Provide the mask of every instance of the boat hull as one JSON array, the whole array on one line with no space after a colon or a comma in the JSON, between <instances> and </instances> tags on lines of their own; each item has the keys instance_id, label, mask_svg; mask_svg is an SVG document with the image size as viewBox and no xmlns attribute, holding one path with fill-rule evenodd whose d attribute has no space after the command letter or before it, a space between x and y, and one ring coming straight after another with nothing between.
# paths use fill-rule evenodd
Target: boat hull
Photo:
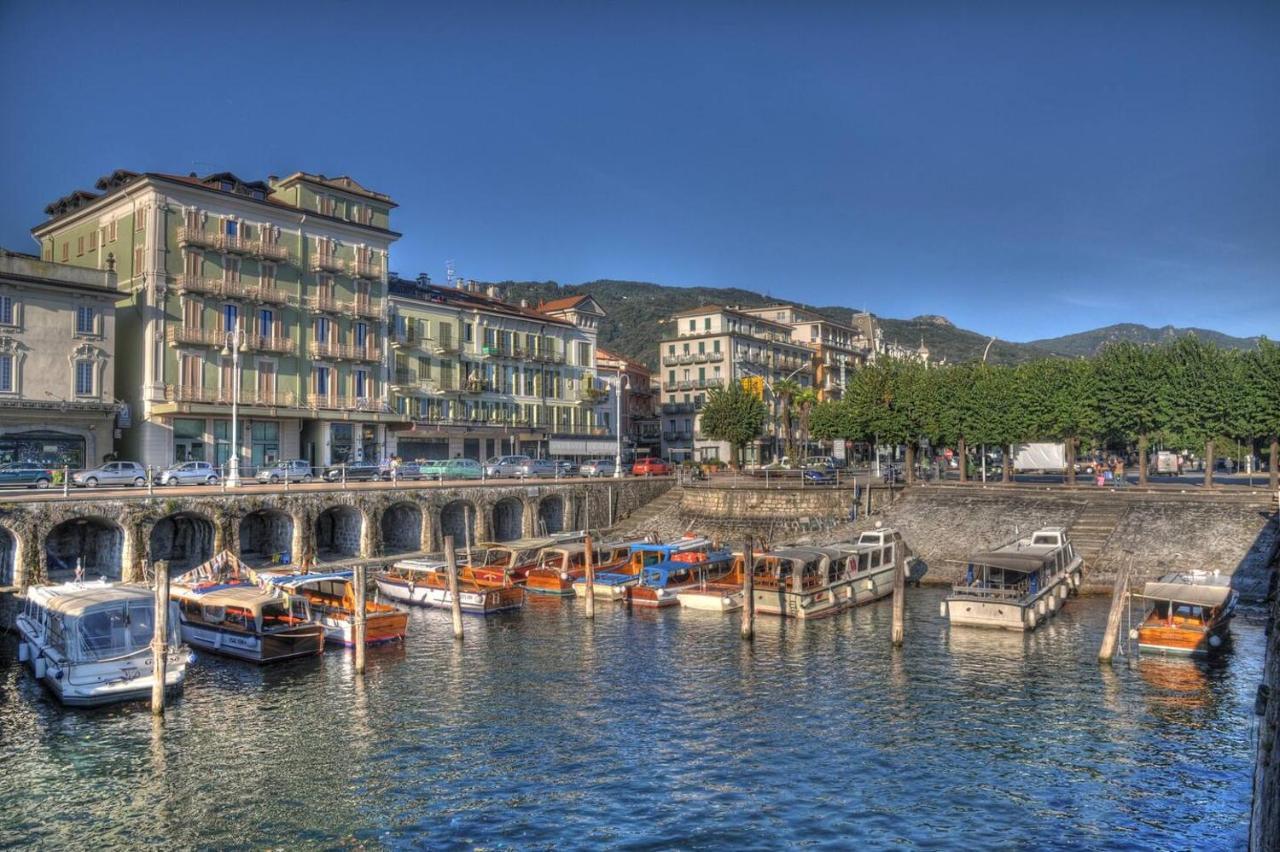
<instances>
[{"instance_id":1,"label":"boat hull","mask_svg":"<svg viewBox=\"0 0 1280 852\"><path fill-rule=\"evenodd\" d=\"M626 600L627 596L627 589L638 584L639 578L638 575L622 579L596 578L592 585L594 598L616 601ZM587 593L587 585L584 579L580 578L574 582L573 588L574 594L578 597L585 598Z\"/></svg>"},{"instance_id":2,"label":"boat hull","mask_svg":"<svg viewBox=\"0 0 1280 852\"><path fill-rule=\"evenodd\" d=\"M520 609L525 603L524 589L517 587L504 587L479 590L460 590L459 601L461 611L465 613L483 615ZM379 577L376 582L380 595L388 599L408 604L441 609L452 609L453 597L447 588L424 584L411 585Z\"/></svg>"},{"instance_id":3,"label":"boat hull","mask_svg":"<svg viewBox=\"0 0 1280 852\"><path fill-rule=\"evenodd\" d=\"M775 589L757 588L753 590L754 607L757 613L802 619L814 619L832 616L851 605L853 596L850 580L843 580L823 588L796 592L790 589Z\"/></svg>"},{"instance_id":4,"label":"boat hull","mask_svg":"<svg viewBox=\"0 0 1280 852\"><path fill-rule=\"evenodd\" d=\"M1058 612L1066 601L1072 588L1077 587L1080 568L1076 566L1057 575L1034 597L1018 599L994 599L976 595L953 593L942 604L942 614L953 625L1021 631L1034 630Z\"/></svg>"},{"instance_id":5,"label":"boat hull","mask_svg":"<svg viewBox=\"0 0 1280 852\"><path fill-rule=\"evenodd\" d=\"M681 589L677 596L680 607L701 611L728 612L742 609L744 597L741 586L709 586L702 588Z\"/></svg>"},{"instance_id":6,"label":"boat hull","mask_svg":"<svg viewBox=\"0 0 1280 852\"><path fill-rule=\"evenodd\" d=\"M1207 629L1197 630L1177 627L1155 626L1143 626L1138 629L1138 647L1140 652L1155 655L1186 656L1206 656L1219 650L1227 642L1228 623L1224 621Z\"/></svg>"},{"instance_id":7,"label":"boat hull","mask_svg":"<svg viewBox=\"0 0 1280 852\"><path fill-rule=\"evenodd\" d=\"M324 629L319 625L308 625L277 633L255 634L217 629L183 620L182 625L182 638L192 648L260 664L322 653L326 639Z\"/></svg>"}]
</instances>

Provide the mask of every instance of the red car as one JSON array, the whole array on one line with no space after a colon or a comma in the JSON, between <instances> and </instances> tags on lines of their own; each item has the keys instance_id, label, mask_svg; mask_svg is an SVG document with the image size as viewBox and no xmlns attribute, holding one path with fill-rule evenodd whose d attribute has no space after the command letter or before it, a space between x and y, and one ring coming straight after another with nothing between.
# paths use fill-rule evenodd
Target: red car
<instances>
[{"instance_id":1,"label":"red car","mask_svg":"<svg viewBox=\"0 0 1280 852\"><path fill-rule=\"evenodd\" d=\"M673 468L669 462L659 458L643 458L636 461L633 466L632 471L633 475L639 476L668 475L672 474Z\"/></svg>"}]
</instances>

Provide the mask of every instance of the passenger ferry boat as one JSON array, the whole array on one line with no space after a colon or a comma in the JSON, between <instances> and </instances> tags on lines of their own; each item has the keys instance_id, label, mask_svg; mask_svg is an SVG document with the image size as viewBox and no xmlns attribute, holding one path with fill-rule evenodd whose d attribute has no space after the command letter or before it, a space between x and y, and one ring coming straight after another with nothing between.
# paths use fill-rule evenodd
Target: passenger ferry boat
<instances>
[{"instance_id":1,"label":"passenger ferry boat","mask_svg":"<svg viewBox=\"0 0 1280 852\"><path fill-rule=\"evenodd\" d=\"M693 538L681 543L667 560L644 567L639 582L625 588L625 600L633 606L654 607L673 606L679 604L678 593L683 588L692 587L703 580L719 580L732 569L732 552L725 548L716 548L706 539Z\"/></svg>"},{"instance_id":2,"label":"passenger ferry boat","mask_svg":"<svg viewBox=\"0 0 1280 852\"><path fill-rule=\"evenodd\" d=\"M63 704L71 706L93 706L150 698L154 684L152 644L155 612L153 591L144 585L95 581L30 587L14 624L20 637L19 660L26 663L33 673ZM189 649L181 645L176 604L170 606L167 625L169 649L166 660L165 686L167 690L180 690L191 655Z\"/></svg>"},{"instance_id":3,"label":"passenger ferry boat","mask_svg":"<svg viewBox=\"0 0 1280 852\"><path fill-rule=\"evenodd\" d=\"M581 580L583 584L580 596L585 596L585 542L571 542L544 548L539 555L537 565L529 571L525 580L525 587L530 594L561 596L573 596L576 590L575 583ZM630 553L629 544L618 542L596 542L592 541L593 573L598 577L601 572L609 573L615 571L626 563Z\"/></svg>"},{"instance_id":4,"label":"passenger ferry boat","mask_svg":"<svg viewBox=\"0 0 1280 852\"><path fill-rule=\"evenodd\" d=\"M848 567L851 554L833 547L791 547L756 555L753 568L753 591L755 612L804 619L818 618L832 615L849 606L853 597L852 580Z\"/></svg>"},{"instance_id":5,"label":"passenger ferry boat","mask_svg":"<svg viewBox=\"0 0 1280 852\"><path fill-rule=\"evenodd\" d=\"M375 575L375 581L380 595L390 600L411 604L446 609L452 609L452 602L445 561L430 559L406 559L394 563L390 568ZM484 615L518 609L525 604L525 589L508 583L504 586L486 586L469 577L460 576L458 582L459 602L462 612Z\"/></svg>"},{"instance_id":6,"label":"passenger ferry boat","mask_svg":"<svg viewBox=\"0 0 1280 852\"><path fill-rule=\"evenodd\" d=\"M852 582L849 588L852 595L852 604L858 606L876 601L892 594L896 561L900 549L902 554L907 578L915 581L919 580L921 565L916 557L910 554L899 532L891 527L862 531L856 543L835 543L828 547L848 555L847 567Z\"/></svg>"},{"instance_id":7,"label":"passenger ferry boat","mask_svg":"<svg viewBox=\"0 0 1280 852\"><path fill-rule=\"evenodd\" d=\"M602 569L598 567L593 571L593 591L595 597L610 600L624 600L627 596L627 588L638 584L645 569L671 560L676 553L711 550L711 542L707 539L691 535L687 535L679 539L664 543L655 543L646 541L636 542L629 545L626 559L614 565ZM573 582L573 590L578 597L586 597L586 584L584 575Z\"/></svg>"},{"instance_id":8,"label":"passenger ferry boat","mask_svg":"<svg viewBox=\"0 0 1280 852\"><path fill-rule=\"evenodd\" d=\"M724 612L734 611L742 608L743 602L744 556L740 553L733 553L727 573L713 579L703 577L693 584L679 589L676 596L679 604L684 608L707 611Z\"/></svg>"},{"instance_id":9,"label":"passenger ferry boat","mask_svg":"<svg viewBox=\"0 0 1280 852\"><path fill-rule=\"evenodd\" d=\"M277 589L263 587L254 582L252 571L229 552L225 552L176 578L171 583L171 597L178 603L182 636L191 647L260 664L322 653L325 642L324 626L314 622L309 601L302 595L286 596Z\"/></svg>"},{"instance_id":10,"label":"passenger ferry boat","mask_svg":"<svg viewBox=\"0 0 1280 852\"><path fill-rule=\"evenodd\" d=\"M952 593L941 603L941 614L953 624L1031 631L1056 613L1070 592L1079 588L1084 563L1068 540L1065 527L1047 527L1036 531L1029 537L1016 540L995 550L973 554L967 561L964 582L953 584Z\"/></svg>"},{"instance_id":11,"label":"passenger ferry boat","mask_svg":"<svg viewBox=\"0 0 1280 852\"><path fill-rule=\"evenodd\" d=\"M1228 629L1238 601L1238 593L1231 588L1229 576L1197 570L1188 572L1165 575L1157 581L1146 583L1140 596L1151 603L1151 608L1136 632L1140 651L1174 655L1197 656L1206 655L1222 647L1228 637Z\"/></svg>"},{"instance_id":12,"label":"passenger ferry boat","mask_svg":"<svg viewBox=\"0 0 1280 852\"><path fill-rule=\"evenodd\" d=\"M355 599L353 570L312 573L284 573L268 571L258 573L259 581L268 588L279 588L292 597L296 595L304 597L310 605L313 621L323 626L326 641L347 646L354 646L354 629ZM406 634L408 615L392 606L367 599L365 609L365 644L370 645L403 640Z\"/></svg>"}]
</instances>

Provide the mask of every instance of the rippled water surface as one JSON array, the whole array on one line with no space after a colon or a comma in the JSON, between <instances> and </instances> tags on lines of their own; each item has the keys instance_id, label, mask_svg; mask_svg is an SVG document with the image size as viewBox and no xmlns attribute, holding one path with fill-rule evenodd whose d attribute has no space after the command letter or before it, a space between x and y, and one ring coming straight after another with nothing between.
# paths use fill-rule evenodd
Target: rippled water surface
<instances>
[{"instance_id":1,"label":"rippled water surface","mask_svg":"<svg viewBox=\"0 0 1280 852\"><path fill-rule=\"evenodd\" d=\"M116 845L578 848L604 845L748 849L802 844L819 846L1239 848L1245 841L1250 790L1252 693L1261 668L1262 625L1237 618L1233 649L1219 665L1149 659L1111 668L1095 664L1107 600L1079 598L1045 628L1029 636L947 628L938 617L939 590L911 591L906 648L891 651L888 601L809 625L762 617L754 644L739 640L736 616L602 606L594 624L584 621L579 602L533 598L525 612L488 620L468 619L465 643L453 643L447 613L416 610L405 646L372 650L364 682L356 680L346 652L261 669L202 655L160 733L138 705L91 712L63 710L17 665L12 638L0 644L0 845Z\"/></svg>"}]
</instances>

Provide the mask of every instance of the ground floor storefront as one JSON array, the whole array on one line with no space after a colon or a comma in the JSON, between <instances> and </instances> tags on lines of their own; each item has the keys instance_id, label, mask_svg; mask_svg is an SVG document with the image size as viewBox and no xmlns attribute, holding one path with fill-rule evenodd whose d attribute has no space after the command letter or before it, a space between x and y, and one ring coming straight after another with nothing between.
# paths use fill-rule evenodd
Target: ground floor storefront
<instances>
[{"instance_id":1,"label":"ground floor storefront","mask_svg":"<svg viewBox=\"0 0 1280 852\"><path fill-rule=\"evenodd\" d=\"M51 468L81 469L98 465L110 457L114 449L115 407L95 404L90 407L68 403L63 405L30 408L14 406L0 409L0 464L29 463Z\"/></svg>"},{"instance_id":2,"label":"ground floor storefront","mask_svg":"<svg viewBox=\"0 0 1280 852\"><path fill-rule=\"evenodd\" d=\"M539 432L523 432L499 428L486 429L482 427L452 429L421 425L406 430L390 431L392 438L390 454L409 462L421 462L434 459L465 458L481 461L504 455L527 455L533 457L541 457L547 455L547 435Z\"/></svg>"}]
</instances>

